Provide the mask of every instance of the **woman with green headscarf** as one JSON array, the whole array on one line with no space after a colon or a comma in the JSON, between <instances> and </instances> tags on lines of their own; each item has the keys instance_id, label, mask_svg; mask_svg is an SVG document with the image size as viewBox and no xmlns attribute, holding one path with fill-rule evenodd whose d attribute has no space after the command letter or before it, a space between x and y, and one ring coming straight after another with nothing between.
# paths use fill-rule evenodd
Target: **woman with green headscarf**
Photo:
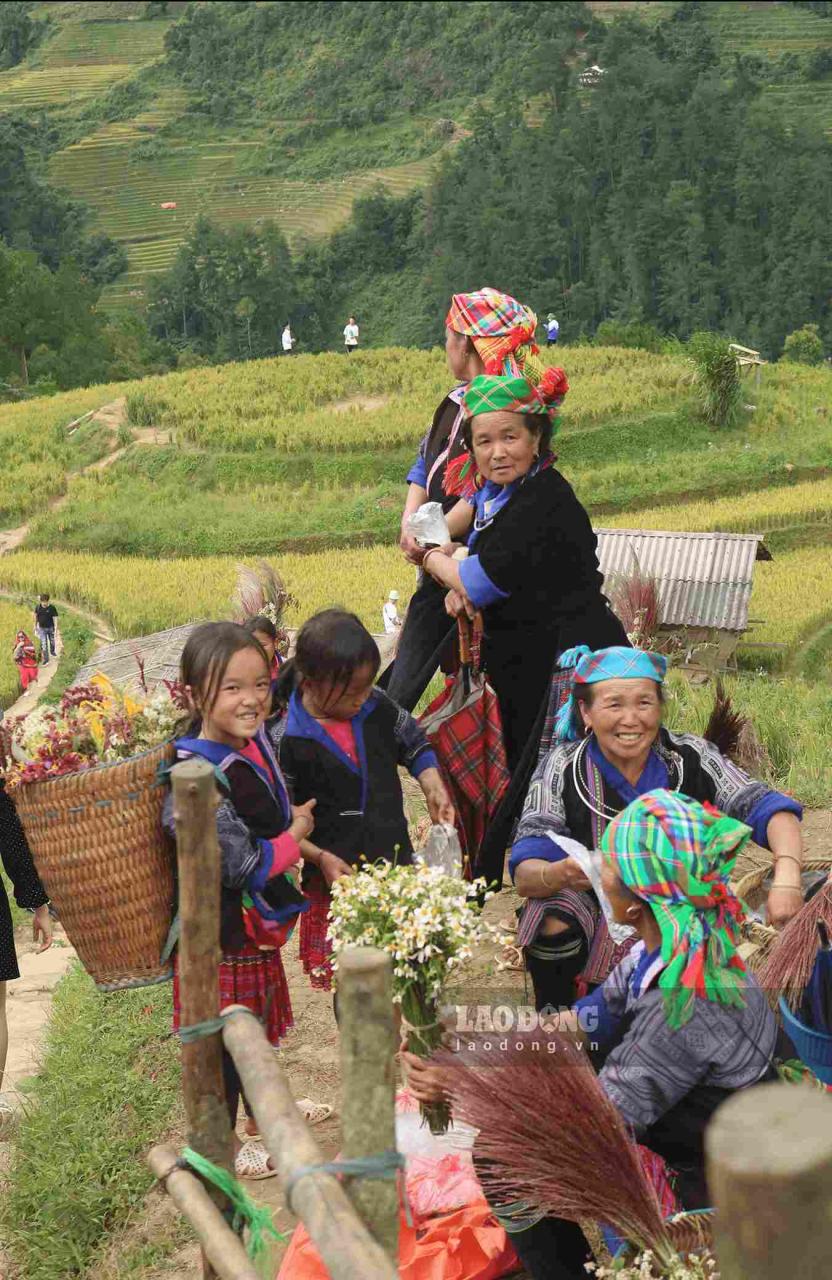
<instances>
[{"instance_id":1,"label":"woman with green headscarf","mask_svg":"<svg viewBox=\"0 0 832 1280\"><path fill-rule=\"evenodd\" d=\"M713 809L666 790L656 790L639 797L609 823L602 840L602 886L616 922L636 929L639 941L599 989L560 1018L559 1029L581 1035L603 1059L598 1080L640 1143L662 1158L675 1177L673 1187L685 1209L704 1208L709 1202L704 1173L704 1130L718 1106L735 1092L776 1076L772 1064L778 1027L764 995L738 954L741 908L728 883L737 855L752 833L747 826ZM579 1280L590 1255L576 1223L544 1217L512 1233L512 1242L533 1280ZM432 1100L453 1086L451 1077L407 1054L409 1087L420 1100ZM494 1126L501 1124L499 1098L494 1100ZM522 1063L518 1069L517 1089L523 1090ZM552 1151L553 1168L557 1169L557 1150Z\"/></svg>"},{"instance_id":2,"label":"woman with green headscarf","mask_svg":"<svg viewBox=\"0 0 832 1280\"><path fill-rule=\"evenodd\" d=\"M467 538L468 558L455 559L452 548L428 550L422 567L446 592L446 609L451 616L481 612L484 626L483 664L498 698L507 758L514 785L514 812L501 814L498 839L490 829L479 862L479 871L500 881L511 820L518 814L537 756L537 748L555 663L562 652L573 645L627 645L626 635L603 594L596 551L597 543L588 515L567 480L556 470L550 445L557 422L557 410L569 386L562 369L549 368L534 386L523 376L484 375L474 378L465 391L463 435L478 477L476 490L449 513L448 524L453 538Z\"/></svg>"}]
</instances>

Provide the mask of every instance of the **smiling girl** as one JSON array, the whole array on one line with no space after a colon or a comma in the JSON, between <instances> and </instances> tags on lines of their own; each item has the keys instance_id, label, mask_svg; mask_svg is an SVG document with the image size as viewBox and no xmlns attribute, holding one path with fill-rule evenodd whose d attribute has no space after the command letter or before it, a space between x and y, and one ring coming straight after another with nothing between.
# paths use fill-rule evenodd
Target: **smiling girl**
<instances>
[{"instance_id":1,"label":"smiling girl","mask_svg":"<svg viewBox=\"0 0 832 1280\"><path fill-rule=\"evenodd\" d=\"M315 800L293 807L273 750L263 728L272 701L269 662L259 641L241 626L225 622L202 624L191 633L182 655L180 675L193 713L188 733L176 742L178 760L196 755L208 760L221 776L224 785L217 811L217 831L221 857L220 967L219 972L220 1007L235 1003L243 1004L262 1019L269 1040L275 1047L294 1021L280 950L305 901L284 874L300 861L300 842L312 832ZM248 1140L242 1147L235 1135L237 1176L261 1178L275 1175L263 1146ZM231 1056L223 1049L224 1080L232 1131L236 1123L241 1084ZM169 795L163 815L164 826L174 834L173 805ZM179 1026L179 992L174 978L174 1028Z\"/></svg>"}]
</instances>

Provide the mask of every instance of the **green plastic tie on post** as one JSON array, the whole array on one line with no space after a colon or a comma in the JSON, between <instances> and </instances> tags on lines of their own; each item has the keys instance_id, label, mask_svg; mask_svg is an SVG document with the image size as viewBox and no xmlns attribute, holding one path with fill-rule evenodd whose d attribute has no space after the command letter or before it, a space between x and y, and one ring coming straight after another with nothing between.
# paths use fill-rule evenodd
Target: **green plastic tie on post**
<instances>
[{"instance_id":1,"label":"green plastic tie on post","mask_svg":"<svg viewBox=\"0 0 832 1280\"><path fill-rule=\"evenodd\" d=\"M189 1147L182 1149L180 1161L227 1196L233 1208L233 1229L238 1235L244 1225L248 1228L247 1255L255 1263L263 1253L266 1247L265 1235L269 1234L277 1241L284 1242L289 1238L274 1227L270 1210L255 1203L241 1184L231 1173L215 1164Z\"/></svg>"}]
</instances>

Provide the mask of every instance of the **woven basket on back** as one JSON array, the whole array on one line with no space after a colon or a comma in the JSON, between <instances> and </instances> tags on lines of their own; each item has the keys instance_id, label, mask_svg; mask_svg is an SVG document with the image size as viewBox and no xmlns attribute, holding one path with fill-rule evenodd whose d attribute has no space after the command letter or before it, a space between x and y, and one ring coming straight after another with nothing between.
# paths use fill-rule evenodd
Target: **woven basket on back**
<instances>
[{"instance_id":1,"label":"woven basket on back","mask_svg":"<svg viewBox=\"0 0 832 1280\"><path fill-rule=\"evenodd\" d=\"M744 958L751 971L755 972L762 967L778 934L772 926L751 920L746 920L743 925L743 937L753 948ZM763 885L771 870L771 866L767 865L754 869L743 876L734 887L735 895L749 907L755 909L761 906L764 898ZM832 859L827 857L804 858L803 872L829 871L832 866Z\"/></svg>"},{"instance_id":2,"label":"woven basket on back","mask_svg":"<svg viewBox=\"0 0 832 1280\"><path fill-rule=\"evenodd\" d=\"M154 984L171 976L170 964L159 961L173 914L174 870L171 848L160 823L166 789L157 782L158 767L173 760L173 745L164 744L141 755L78 773L20 786L15 795L16 806L32 850L38 872L83 965L101 989L112 990Z\"/></svg>"}]
</instances>

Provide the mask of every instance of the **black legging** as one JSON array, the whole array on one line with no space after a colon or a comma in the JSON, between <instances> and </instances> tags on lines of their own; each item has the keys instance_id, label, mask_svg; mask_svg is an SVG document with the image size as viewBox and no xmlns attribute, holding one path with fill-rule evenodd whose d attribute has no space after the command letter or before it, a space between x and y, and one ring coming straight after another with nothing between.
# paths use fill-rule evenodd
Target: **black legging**
<instances>
[{"instance_id":1,"label":"black legging","mask_svg":"<svg viewBox=\"0 0 832 1280\"><path fill-rule=\"evenodd\" d=\"M538 936L530 946L524 948L526 968L532 980L537 1013L548 1006L555 1009L572 1008L575 1002L575 981L585 965L588 955L588 945L582 930L576 925L572 925L562 932L551 936Z\"/></svg>"},{"instance_id":2,"label":"black legging","mask_svg":"<svg viewBox=\"0 0 832 1280\"><path fill-rule=\"evenodd\" d=\"M445 589L424 573L423 578L409 604L393 663L379 680L379 685L386 690L391 698L408 711L412 711L446 654L452 655L456 634L456 624L445 611Z\"/></svg>"},{"instance_id":3,"label":"black legging","mask_svg":"<svg viewBox=\"0 0 832 1280\"><path fill-rule=\"evenodd\" d=\"M222 1069L224 1086L231 1128L233 1133L236 1127L239 1101L242 1098L246 1115L251 1117L252 1113L242 1089L241 1081L232 1057L224 1047L222 1053Z\"/></svg>"}]
</instances>

